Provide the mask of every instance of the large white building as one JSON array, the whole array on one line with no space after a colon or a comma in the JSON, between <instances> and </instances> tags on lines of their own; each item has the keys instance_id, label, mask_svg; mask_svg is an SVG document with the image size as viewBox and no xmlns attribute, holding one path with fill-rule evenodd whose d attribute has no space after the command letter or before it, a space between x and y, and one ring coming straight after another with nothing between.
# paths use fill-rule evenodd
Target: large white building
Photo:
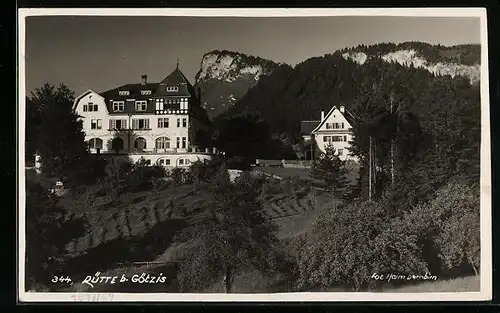
<instances>
[{"instance_id":1,"label":"large white building","mask_svg":"<svg viewBox=\"0 0 500 313\"><path fill-rule=\"evenodd\" d=\"M339 156L341 160L358 160L355 156L351 155L349 149L353 137L352 132L352 126L355 121L354 116L346 110L344 106L339 106L339 108L333 106L331 110L325 115L324 111L321 112L321 119L314 121L302 121L301 128L303 139L310 144L312 143L320 151L324 153L326 152L326 147L330 146L334 148Z\"/></svg>"},{"instance_id":2,"label":"large white building","mask_svg":"<svg viewBox=\"0 0 500 313\"><path fill-rule=\"evenodd\" d=\"M80 116L90 151L94 153L103 153L128 154L134 162L143 157L147 162L168 167L187 166L194 161L210 159L216 151L210 147L209 141L210 135L210 122L204 110L200 105L200 90L196 91L178 67L159 83L148 83L146 75L142 75L140 82L128 84L100 93L89 90L76 98L73 109Z\"/></svg>"}]
</instances>

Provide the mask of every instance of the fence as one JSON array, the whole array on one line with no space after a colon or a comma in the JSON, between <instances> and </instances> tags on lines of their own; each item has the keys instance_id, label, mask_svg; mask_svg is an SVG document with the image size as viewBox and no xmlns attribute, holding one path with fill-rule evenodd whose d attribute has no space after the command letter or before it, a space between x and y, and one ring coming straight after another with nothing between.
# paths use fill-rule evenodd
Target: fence
<instances>
[{"instance_id":1,"label":"fence","mask_svg":"<svg viewBox=\"0 0 500 313\"><path fill-rule=\"evenodd\" d=\"M255 165L258 166L282 167L287 168L310 168L312 163L311 163L310 159L309 161L299 160L269 160L257 159Z\"/></svg>"}]
</instances>

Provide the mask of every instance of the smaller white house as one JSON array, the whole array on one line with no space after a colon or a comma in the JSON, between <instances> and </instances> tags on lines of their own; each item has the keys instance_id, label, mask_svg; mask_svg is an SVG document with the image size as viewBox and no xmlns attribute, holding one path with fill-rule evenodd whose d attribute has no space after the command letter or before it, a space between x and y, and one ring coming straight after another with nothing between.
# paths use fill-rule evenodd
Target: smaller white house
<instances>
[{"instance_id":1,"label":"smaller white house","mask_svg":"<svg viewBox=\"0 0 500 313\"><path fill-rule=\"evenodd\" d=\"M325 115L324 111L321 112L321 119L318 121L303 121L301 125L302 135L305 141L313 141L319 150L324 153L329 145L334 148L339 156L343 160L358 160L355 156L351 155L349 150L353 135L352 134L352 125L354 124L355 120L354 116L346 110L344 106L334 107Z\"/></svg>"}]
</instances>

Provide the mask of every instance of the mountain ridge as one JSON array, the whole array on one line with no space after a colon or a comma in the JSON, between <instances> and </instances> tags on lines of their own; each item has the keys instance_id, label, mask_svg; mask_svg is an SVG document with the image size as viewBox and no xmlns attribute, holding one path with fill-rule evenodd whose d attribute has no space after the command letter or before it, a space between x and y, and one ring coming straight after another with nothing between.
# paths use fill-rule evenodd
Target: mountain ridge
<instances>
[{"instance_id":1,"label":"mountain ridge","mask_svg":"<svg viewBox=\"0 0 500 313\"><path fill-rule=\"evenodd\" d=\"M235 51L215 49L204 54L200 63L200 68L195 77L195 86L200 87L203 94L203 100L202 105L207 110L207 114L212 118L224 112L245 95L247 91L257 84L261 76L270 74L280 64L273 61Z\"/></svg>"},{"instance_id":2,"label":"mountain ridge","mask_svg":"<svg viewBox=\"0 0 500 313\"><path fill-rule=\"evenodd\" d=\"M382 44L342 49L330 54L305 60L294 67L280 67L271 74L262 77L256 85L232 107L217 118L217 120L244 115L258 115L268 123L273 133L298 133L301 120L318 119L321 110L327 111L334 105L345 104L347 108L352 107L361 93L367 93L374 88L383 93L394 92L402 101L407 109L418 111L429 102L433 101L430 92L436 85L443 89L450 88L457 90L461 87L471 98L479 95L478 81L480 65L480 47L463 45L456 47L435 46L427 44L407 42L402 44ZM432 71L423 66L415 66L412 58L405 63L403 58L393 57L381 57L399 50L412 50L416 51L408 56L429 55L432 62L443 63L443 57L450 61L458 59L466 60L467 66L475 66L478 72L452 75L444 71ZM343 55L350 52L362 52L368 55L364 63ZM379 57L368 57L374 54ZM446 105L438 102L439 106ZM449 52L444 54L439 51Z\"/></svg>"}]
</instances>

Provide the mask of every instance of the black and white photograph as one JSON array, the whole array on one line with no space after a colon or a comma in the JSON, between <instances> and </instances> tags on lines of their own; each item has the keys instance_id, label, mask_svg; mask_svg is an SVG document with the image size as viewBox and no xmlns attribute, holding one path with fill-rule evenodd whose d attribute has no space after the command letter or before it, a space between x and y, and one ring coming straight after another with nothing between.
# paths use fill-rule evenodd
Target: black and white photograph
<instances>
[{"instance_id":1,"label":"black and white photograph","mask_svg":"<svg viewBox=\"0 0 500 313\"><path fill-rule=\"evenodd\" d=\"M490 115L486 10L481 8L324 9L19 9L18 45L18 164L19 168L18 255L19 302L234 301L415 301L490 300L492 295Z\"/></svg>"}]
</instances>

